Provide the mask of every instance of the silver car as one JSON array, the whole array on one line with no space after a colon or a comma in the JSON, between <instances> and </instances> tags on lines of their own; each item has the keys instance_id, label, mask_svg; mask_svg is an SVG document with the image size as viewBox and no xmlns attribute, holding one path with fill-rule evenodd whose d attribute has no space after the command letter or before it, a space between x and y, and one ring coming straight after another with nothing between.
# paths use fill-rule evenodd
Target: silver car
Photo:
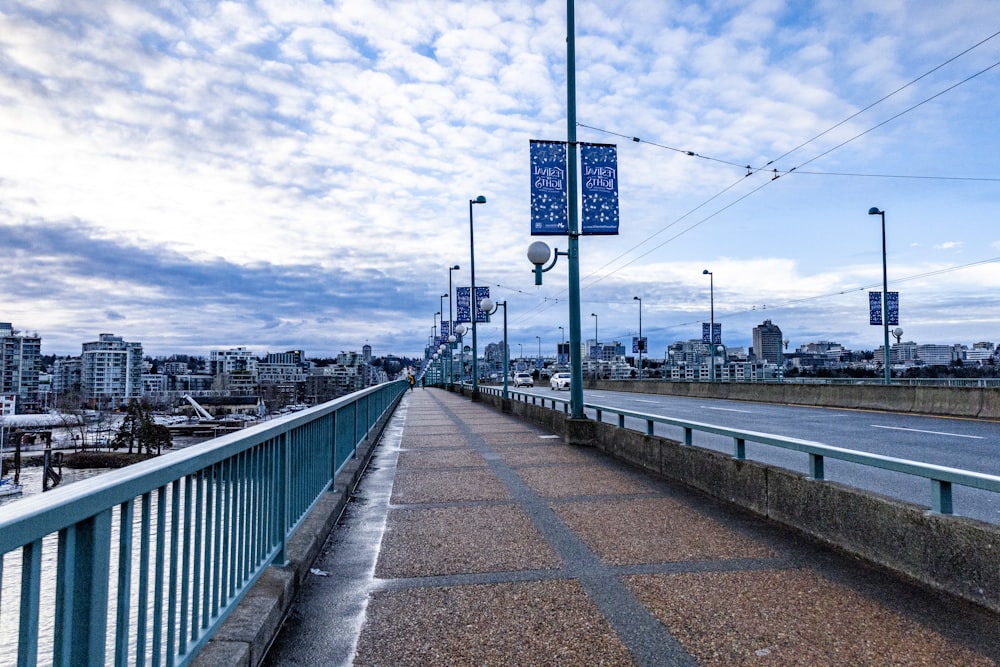
<instances>
[{"instance_id":1,"label":"silver car","mask_svg":"<svg viewBox=\"0 0 1000 667\"><path fill-rule=\"evenodd\" d=\"M528 373L516 373L514 377L514 387L533 387L534 384L532 375Z\"/></svg>"}]
</instances>

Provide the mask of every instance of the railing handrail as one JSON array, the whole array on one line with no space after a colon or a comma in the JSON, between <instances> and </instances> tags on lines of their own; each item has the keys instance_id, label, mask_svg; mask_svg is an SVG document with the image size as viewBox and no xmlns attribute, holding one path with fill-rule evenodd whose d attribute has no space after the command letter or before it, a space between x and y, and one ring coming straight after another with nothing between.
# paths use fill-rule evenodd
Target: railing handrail
<instances>
[{"instance_id":1,"label":"railing handrail","mask_svg":"<svg viewBox=\"0 0 1000 667\"><path fill-rule=\"evenodd\" d=\"M377 391L380 387L371 387L311 408L282 416L175 451L88 479L0 506L0 555L94 514L94 509L116 505L248 449L276 435L336 411L344 406Z\"/></svg>"},{"instance_id":2,"label":"railing handrail","mask_svg":"<svg viewBox=\"0 0 1000 667\"><path fill-rule=\"evenodd\" d=\"M20 576L0 568L4 606L13 602L19 609L16 652L18 664L34 664L44 648L60 663L70 654L90 664L104 664L111 650L114 664L134 664L150 654L153 663L187 665L271 563L285 563L287 541L369 436L384 420L408 386L404 380L371 387L315 407L275 419L133 465L0 507L0 558L20 548ZM41 618L55 619L46 631L45 646L40 646ZM40 596L43 585L54 586L54 598ZM3 635L4 651L15 640Z\"/></svg>"},{"instance_id":3,"label":"railing handrail","mask_svg":"<svg viewBox=\"0 0 1000 667\"><path fill-rule=\"evenodd\" d=\"M850 462L870 467L926 478L932 482L930 506L934 512L945 514L952 514L951 484L1000 493L1000 476L838 447L815 441L727 427L585 402L584 408L596 411L600 422L603 412L619 416L619 427L624 428L625 417L646 421L648 434L652 436L652 424L656 423L685 429L685 437L681 444L692 445L692 433L695 431L730 437L734 440L734 458L745 459L745 442L753 442L805 453L810 456L810 477L819 480L824 480L823 459L830 458ZM508 393L521 399L542 400L542 408L547 400L554 408L560 403L564 412L568 410L569 400L512 390ZM498 389L490 387L491 393L498 393Z\"/></svg>"}]
</instances>

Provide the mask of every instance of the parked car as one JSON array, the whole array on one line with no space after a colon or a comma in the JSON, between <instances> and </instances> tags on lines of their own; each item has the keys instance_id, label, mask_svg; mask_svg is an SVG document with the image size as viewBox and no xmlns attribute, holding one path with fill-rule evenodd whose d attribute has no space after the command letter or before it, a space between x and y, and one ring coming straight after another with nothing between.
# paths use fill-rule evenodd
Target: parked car
<instances>
[{"instance_id":1,"label":"parked car","mask_svg":"<svg viewBox=\"0 0 1000 667\"><path fill-rule=\"evenodd\" d=\"M570 390L571 373L567 372L557 372L552 377L550 381L550 386L552 390Z\"/></svg>"},{"instance_id":2,"label":"parked car","mask_svg":"<svg viewBox=\"0 0 1000 667\"><path fill-rule=\"evenodd\" d=\"M534 383L532 375L528 373L516 373L514 377L514 387L533 387Z\"/></svg>"}]
</instances>

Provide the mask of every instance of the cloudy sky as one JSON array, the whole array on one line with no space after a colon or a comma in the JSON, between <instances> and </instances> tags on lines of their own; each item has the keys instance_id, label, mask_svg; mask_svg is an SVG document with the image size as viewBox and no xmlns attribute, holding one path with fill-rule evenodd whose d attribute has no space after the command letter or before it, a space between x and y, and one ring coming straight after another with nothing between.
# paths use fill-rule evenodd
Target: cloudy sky
<instances>
[{"instance_id":1,"label":"cloudy sky","mask_svg":"<svg viewBox=\"0 0 1000 667\"><path fill-rule=\"evenodd\" d=\"M469 283L469 199L484 194L488 204L475 207L475 278L508 304L511 351L550 354L569 328L565 263L558 264L537 288L524 251L533 240L529 226L529 139L566 139L566 2L552 1L349 0L163 1L0 0L0 320L43 337L43 354L79 354L81 344L106 331L143 344L147 354L193 353L245 345L260 354L298 348L319 357L372 344L375 354L422 354L448 288L450 265L455 286ZM581 238L583 337L629 341L641 325L654 357L673 341L700 337L700 323L709 319L709 270L713 271L715 317L729 346L749 346L752 328L767 318L780 326L793 347L823 339L866 350L881 345L881 328L868 325L867 290L881 288L881 219L866 212L874 205L886 211L889 290L899 290L902 338L923 343L1000 342L1000 122L1000 14L993 0L780 1L576 0L578 140L618 144L621 234ZM480 344L503 336L497 319L480 328ZM565 249L565 238L544 237L548 244Z\"/></svg>"}]
</instances>

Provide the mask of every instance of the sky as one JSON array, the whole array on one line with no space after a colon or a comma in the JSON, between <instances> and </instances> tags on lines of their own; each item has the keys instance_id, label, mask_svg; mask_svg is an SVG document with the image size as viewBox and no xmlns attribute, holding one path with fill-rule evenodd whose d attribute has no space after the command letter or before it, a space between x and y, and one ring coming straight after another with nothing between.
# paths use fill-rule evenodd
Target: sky
<instances>
[{"instance_id":1,"label":"sky","mask_svg":"<svg viewBox=\"0 0 1000 667\"><path fill-rule=\"evenodd\" d=\"M348 0L163 1L0 0L0 320L42 337L42 354L75 355L102 332L141 342L147 355L196 354L243 345L258 354L296 349L317 358L372 345L374 355L420 355L448 309L448 288L470 284L470 237L474 237L475 279L506 304L511 354L550 355L570 331L566 260L562 258L536 287L526 248L537 239L565 251L566 237L530 235L529 140L567 140L567 4L559 1ZM618 145L620 234L580 237L581 337L630 343L640 327L654 358L673 342L699 338L712 310L728 347L749 347L753 328L768 319L781 328L791 351L810 342L833 341L855 350L881 346L882 328L868 323L868 294L882 286L881 216L867 214L872 206L884 211L888 289L899 292L901 340L945 344L1000 341L1000 122L1000 3L988 1L576 0L576 139ZM502 313L478 327L479 346L502 340Z\"/></svg>"}]
</instances>

